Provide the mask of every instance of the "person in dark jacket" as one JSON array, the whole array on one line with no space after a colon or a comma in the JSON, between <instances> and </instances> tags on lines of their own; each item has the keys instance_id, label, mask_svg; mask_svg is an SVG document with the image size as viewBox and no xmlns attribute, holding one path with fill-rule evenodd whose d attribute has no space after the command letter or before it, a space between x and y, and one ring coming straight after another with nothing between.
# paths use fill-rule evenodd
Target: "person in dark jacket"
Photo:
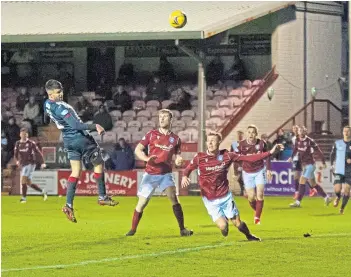
<instances>
[{"instance_id":1,"label":"person in dark jacket","mask_svg":"<svg viewBox=\"0 0 351 277\"><path fill-rule=\"evenodd\" d=\"M277 133L277 135L276 139L272 142L273 147L277 144L281 144L285 147L283 148L286 149L289 143L289 142L285 136L285 134L283 129L279 129ZM277 160L281 160L281 157L283 153L283 151L282 151L278 153L273 157L276 158Z\"/></svg>"},{"instance_id":2,"label":"person in dark jacket","mask_svg":"<svg viewBox=\"0 0 351 277\"><path fill-rule=\"evenodd\" d=\"M7 158L5 162L6 164L11 160L12 156L13 158L14 148L17 140L18 141L20 138L20 127L16 124L16 120L14 117L10 117L8 123L8 124L4 132L8 140L7 143L7 151L8 153Z\"/></svg>"},{"instance_id":3,"label":"person in dark jacket","mask_svg":"<svg viewBox=\"0 0 351 277\"><path fill-rule=\"evenodd\" d=\"M113 97L113 101L117 109L118 110L122 113L127 110L130 110L132 107L132 101L131 97L124 89L123 85L119 85L121 84L117 85L117 90L114 94Z\"/></svg>"},{"instance_id":4,"label":"person in dark jacket","mask_svg":"<svg viewBox=\"0 0 351 277\"><path fill-rule=\"evenodd\" d=\"M17 98L16 102L16 106L17 110L22 111L23 111L25 106L29 101L29 95L28 91L26 87L22 87L20 90L20 94Z\"/></svg>"},{"instance_id":5,"label":"person in dark jacket","mask_svg":"<svg viewBox=\"0 0 351 277\"><path fill-rule=\"evenodd\" d=\"M134 153L131 147L126 142L124 138L121 138L117 144L116 143L115 148L111 154L111 160L113 165L112 168L117 171L132 170L135 166L135 160Z\"/></svg>"},{"instance_id":6,"label":"person in dark jacket","mask_svg":"<svg viewBox=\"0 0 351 277\"><path fill-rule=\"evenodd\" d=\"M181 89L179 93L178 98L176 103L173 103L168 106L168 109L173 110L177 110L181 112L187 110L191 110L192 105L190 104L191 95L185 91Z\"/></svg>"},{"instance_id":7,"label":"person in dark jacket","mask_svg":"<svg viewBox=\"0 0 351 277\"><path fill-rule=\"evenodd\" d=\"M153 78L153 79L149 84L146 90L146 93L147 95L145 99L146 102L152 100L162 101L165 100L169 99L168 90L167 92L166 86L163 81L162 82L158 74L156 74Z\"/></svg>"},{"instance_id":8,"label":"person in dark jacket","mask_svg":"<svg viewBox=\"0 0 351 277\"><path fill-rule=\"evenodd\" d=\"M93 119L93 122L100 125L107 131L111 130L113 127L112 117L111 116L107 111L104 105L100 105L99 110L95 115Z\"/></svg>"}]
</instances>

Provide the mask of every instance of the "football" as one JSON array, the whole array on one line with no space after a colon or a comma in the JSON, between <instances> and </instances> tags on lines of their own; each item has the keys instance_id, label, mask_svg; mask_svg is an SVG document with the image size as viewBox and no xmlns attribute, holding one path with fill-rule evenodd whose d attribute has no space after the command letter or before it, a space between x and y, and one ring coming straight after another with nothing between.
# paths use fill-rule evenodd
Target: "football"
<instances>
[{"instance_id":1,"label":"football","mask_svg":"<svg viewBox=\"0 0 351 277\"><path fill-rule=\"evenodd\" d=\"M183 28L187 23L187 17L185 13L179 10L176 10L171 13L169 17L169 22L172 27L179 29L179 28Z\"/></svg>"}]
</instances>

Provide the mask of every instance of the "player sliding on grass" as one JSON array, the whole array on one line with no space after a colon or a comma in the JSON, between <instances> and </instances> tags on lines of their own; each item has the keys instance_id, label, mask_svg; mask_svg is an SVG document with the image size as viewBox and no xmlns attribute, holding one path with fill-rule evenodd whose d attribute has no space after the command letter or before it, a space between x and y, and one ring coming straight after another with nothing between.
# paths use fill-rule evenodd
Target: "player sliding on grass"
<instances>
[{"instance_id":1,"label":"player sliding on grass","mask_svg":"<svg viewBox=\"0 0 351 277\"><path fill-rule=\"evenodd\" d=\"M249 203L251 207L255 212L254 219L254 224L261 224L261 216L264 204L264 188L267 181L266 174L269 180L271 180L272 176L270 169L270 157L267 156L266 163L262 160L257 160L254 162L246 161L242 162L242 172L243 180ZM236 151L237 154L248 155L256 154L268 151L267 150L267 144L262 140L258 139L258 128L254 125L249 125L247 129L247 138L240 141Z\"/></svg>"},{"instance_id":2,"label":"player sliding on grass","mask_svg":"<svg viewBox=\"0 0 351 277\"><path fill-rule=\"evenodd\" d=\"M330 159L334 169L334 190L336 195L336 199L334 201L334 207L337 207L341 198L342 185L344 185L342 202L340 210L340 214L343 214L346 206L348 202L350 196L351 176L351 127L346 125L343 129L343 139L339 140L336 140L333 146Z\"/></svg>"},{"instance_id":3,"label":"player sliding on grass","mask_svg":"<svg viewBox=\"0 0 351 277\"><path fill-rule=\"evenodd\" d=\"M245 222L240 220L239 212L233 199L232 194L229 190L229 184L227 177L228 169L232 163L241 161L246 162L254 162L265 159L275 152L276 149L282 149L283 145L275 145L273 149L267 152L245 156L224 150L219 150L219 146L221 141L221 134L211 132L207 136L207 149L206 153L202 152L198 153L191 162L185 169L181 184L183 188L189 186L190 182L189 176L192 171L197 169L198 173L199 183L201 189L202 199L209 214L220 230L223 236L227 236L229 231L228 226L229 219L246 237L249 241L259 241L259 238L251 234Z\"/></svg>"},{"instance_id":4,"label":"player sliding on grass","mask_svg":"<svg viewBox=\"0 0 351 277\"><path fill-rule=\"evenodd\" d=\"M133 236L136 232L140 220L143 214L143 212L155 190L158 187L166 193L172 204L174 214L178 222L181 236L191 236L194 232L185 228L184 223L184 217L182 207L176 194L176 188L174 179L172 173L172 159L173 155L176 155L176 165L179 166L182 164L183 160L180 155L180 151L181 143L180 138L171 131L171 124L173 116L172 111L165 109L159 111L159 123L160 129L149 131L136 147L135 152L138 159L147 162L145 172L141 181L138 193L139 199L133 215L131 230L125 236ZM144 153L145 147L148 147L149 157Z\"/></svg>"},{"instance_id":5,"label":"player sliding on grass","mask_svg":"<svg viewBox=\"0 0 351 277\"><path fill-rule=\"evenodd\" d=\"M97 124L84 124L71 106L62 100L63 96L63 88L61 82L54 80L50 80L45 83L45 88L48 94L48 100L45 101L44 108L45 112L62 132L64 146L67 151L71 166L72 172L68 179L66 203L62 210L69 220L75 223L77 222L74 214L73 205L73 201L75 194L77 184L81 171L81 160L88 167L93 166L94 170L94 177L97 183L99 192L98 203L102 205L114 206L119 204L106 195L104 175L103 169L104 165L104 158L98 145L88 131L97 131L100 135L104 133L104 128Z\"/></svg>"},{"instance_id":6,"label":"player sliding on grass","mask_svg":"<svg viewBox=\"0 0 351 277\"><path fill-rule=\"evenodd\" d=\"M292 207L300 207L301 200L304 196L306 188L306 182L308 181L311 186L316 189L321 196L325 199L325 203L327 206L330 204L331 200L320 185L316 183L314 174L315 170L315 161L313 157L313 153L317 152L321 158L323 163L324 169L326 166L323 154L318 146L315 141L307 136L307 128L303 126L298 128L298 133L299 137L297 138L292 156L287 160L291 163L293 157L298 154L301 162L302 168L302 174L300 178L300 182L298 196L295 202L289 205Z\"/></svg>"},{"instance_id":7,"label":"player sliding on grass","mask_svg":"<svg viewBox=\"0 0 351 277\"><path fill-rule=\"evenodd\" d=\"M20 130L20 140L16 142L14 150L14 156L16 160L16 165L21 167L21 171L20 175L22 188L22 197L20 200L21 203L26 203L27 187L28 185L35 190L41 192L43 195L44 202L47 200L47 195L45 191L41 189L38 185L32 183L32 175L35 170L36 166L36 160L41 161L41 168L45 168L45 165L42 153L34 141L28 139L28 131L25 127Z\"/></svg>"}]
</instances>

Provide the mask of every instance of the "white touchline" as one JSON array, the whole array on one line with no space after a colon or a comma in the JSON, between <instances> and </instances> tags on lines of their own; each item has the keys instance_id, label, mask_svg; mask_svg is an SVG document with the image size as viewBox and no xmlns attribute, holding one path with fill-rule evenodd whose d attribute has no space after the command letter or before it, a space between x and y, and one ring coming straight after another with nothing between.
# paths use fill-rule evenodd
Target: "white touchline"
<instances>
[{"instance_id":1,"label":"white touchline","mask_svg":"<svg viewBox=\"0 0 351 277\"><path fill-rule=\"evenodd\" d=\"M141 254L120 257L108 258L97 260L89 260L76 263L68 264L51 265L43 266L36 266L32 267L18 268L2 269L1 272L22 271L34 270L45 269L50 269L74 267L81 266L89 264L94 264L107 262L118 261L133 259L152 257L156 257L160 256L176 254L190 252L198 251L228 246L232 246L236 244L241 243L237 241L230 243L224 243L213 245L207 245L190 248L186 248L168 251L156 252L157 253ZM351 236L351 233L340 233L336 234L328 233L326 234L319 234L313 235L312 233L312 238L332 237L339 236ZM298 239L299 238L304 238L300 237L283 238L280 240L288 240L294 238ZM267 242L268 241L273 238L267 238Z\"/></svg>"}]
</instances>

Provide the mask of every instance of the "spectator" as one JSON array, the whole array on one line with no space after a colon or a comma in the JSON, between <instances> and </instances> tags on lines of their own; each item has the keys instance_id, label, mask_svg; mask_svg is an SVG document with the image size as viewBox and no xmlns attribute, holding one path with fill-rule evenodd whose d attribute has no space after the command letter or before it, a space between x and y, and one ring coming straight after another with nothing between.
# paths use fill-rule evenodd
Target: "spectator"
<instances>
[{"instance_id":1,"label":"spectator","mask_svg":"<svg viewBox=\"0 0 351 277\"><path fill-rule=\"evenodd\" d=\"M267 151L271 150L273 148L273 144L268 140L268 138L267 134L262 134L261 136L261 140L263 140L267 145Z\"/></svg>"},{"instance_id":2,"label":"spectator","mask_svg":"<svg viewBox=\"0 0 351 277\"><path fill-rule=\"evenodd\" d=\"M133 150L125 140L124 138L121 138L117 144L116 143L115 148L111 154L111 158L113 170L121 171L126 170L130 170L134 168L135 166L135 159Z\"/></svg>"},{"instance_id":3,"label":"spectator","mask_svg":"<svg viewBox=\"0 0 351 277\"><path fill-rule=\"evenodd\" d=\"M16 85L26 85L31 84L32 81L33 69L32 63L34 59L34 57L29 51L22 49L18 51L11 57L11 58L9 62L15 65L16 70L17 80Z\"/></svg>"},{"instance_id":4,"label":"spectator","mask_svg":"<svg viewBox=\"0 0 351 277\"><path fill-rule=\"evenodd\" d=\"M102 77L100 80L100 81L96 88L96 94L105 99L106 100L111 100L112 98L112 93L110 85L106 83L106 81L105 77Z\"/></svg>"},{"instance_id":5,"label":"spectator","mask_svg":"<svg viewBox=\"0 0 351 277\"><path fill-rule=\"evenodd\" d=\"M167 90L165 85L164 82L163 83L158 75L155 75L150 83L147 88L146 91L147 97L146 95L145 101L155 100L162 101L169 99Z\"/></svg>"},{"instance_id":6,"label":"spectator","mask_svg":"<svg viewBox=\"0 0 351 277\"><path fill-rule=\"evenodd\" d=\"M123 85L119 84L118 86L117 84L117 91L114 93L113 97L113 101L117 110L119 110L123 113L124 111L129 110L132 108L132 99L130 95L125 91Z\"/></svg>"},{"instance_id":7,"label":"spectator","mask_svg":"<svg viewBox=\"0 0 351 277\"><path fill-rule=\"evenodd\" d=\"M284 148L286 148L287 147L289 143L285 136L284 130L282 128L278 130L276 139L273 142L273 146L277 144L283 144ZM277 160L281 160L281 159L283 152L284 151L280 151L274 156Z\"/></svg>"},{"instance_id":8,"label":"spectator","mask_svg":"<svg viewBox=\"0 0 351 277\"><path fill-rule=\"evenodd\" d=\"M41 119L39 115L39 104L35 101L35 97L34 96L30 96L29 101L25 106L23 114L24 121L27 121L31 123L32 127L32 134L33 136L37 136L37 126L40 122L41 124Z\"/></svg>"},{"instance_id":9,"label":"spectator","mask_svg":"<svg viewBox=\"0 0 351 277\"><path fill-rule=\"evenodd\" d=\"M8 146L8 138L4 130L2 128L1 133L1 165L2 169L6 168L7 164L9 159L8 160L9 155Z\"/></svg>"},{"instance_id":10,"label":"spectator","mask_svg":"<svg viewBox=\"0 0 351 277\"><path fill-rule=\"evenodd\" d=\"M25 107L29 100L29 95L28 91L26 87L21 87L20 90L20 94L17 98L16 103L16 107L18 111L23 111Z\"/></svg>"},{"instance_id":11,"label":"spectator","mask_svg":"<svg viewBox=\"0 0 351 277\"><path fill-rule=\"evenodd\" d=\"M245 194L245 188L243 180L242 171L242 166L241 162L233 163L234 174L237 178L238 183L240 187L240 196L246 195ZM232 143L230 150L231 152L235 151L236 153L238 150L238 148L239 142L243 140L244 138L244 132L240 130L238 130L237 133L237 140Z\"/></svg>"},{"instance_id":12,"label":"spectator","mask_svg":"<svg viewBox=\"0 0 351 277\"><path fill-rule=\"evenodd\" d=\"M173 81L175 80L175 73L172 64L168 61L166 56L164 55L163 54L160 58L160 63L159 67L160 77L164 82Z\"/></svg>"},{"instance_id":13,"label":"spectator","mask_svg":"<svg viewBox=\"0 0 351 277\"><path fill-rule=\"evenodd\" d=\"M44 113L44 109L43 107L45 102L48 98L47 99L47 94L44 87L41 87L39 92L38 95L36 95L35 99L36 101L39 105L39 113L43 119Z\"/></svg>"},{"instance_id":14,"label":"spectator","mask_svg":"<svg viewBox=\"0 0 351 277\"><path fill-rule=\"evenodd\" d=\"M234 60L233 64L230 69L226 72L225 76L225 80L241 81L247 79L243 63L239 56L237 54L235 57L234 55Z\"/></svg>"},{"instance_id":15,"label":"spectator","mask_svg":"<svg viewBox=\"0 0 351 277\"><path fill-rule=\"evenodd\" d=\"M112 119L111 115L107 112L105 107L104 105L100 105L99 110L95 115L93 121L95 124L99 124L100 125L107 131L111 130L113 127Z\"/></svg>"},{"instance_id":16,"label":"spectator","mask_svg":"<svg viewBox=\"0 0 351 277\"><path fill-rule=\"evenodd\" d=\"M181 88L177 96L176 103L173 103L168 106L168 109L173 110L177 110L181 112L185 110L191 110L191 102L190 104L191 95L182 89Z\"/></svg>"},{"instance_id":17,"label":"spectator","mask_svg":"<svg viewBox=\"0 0 351 277\"><path fill-rule=\"evenodd\" d=\"M132 64L128 64L124 63L120 68L118 76L118 78L127 84L133 84L135 80L135 77L134 68Z\"/></svg>"},{"instance_id":18,"label":"spectator","mask_svg":"<svg viewBox=\"0 0 351 277\"><path fill-rule=\"evenodd\" d=\"M75 109L77 113L84 123L85 122L93 119L93 107L92 105L84 96L80 95L78 97L78 101L75 105Z\"/></svg>"},{"instance_id":19,"label":"spectator","mask_svg":"<svg viewBox=\"0 0 351 277\"><path fill-rule=\"evenodd\" d=\"M71 65L67 64L59 64L58 67L59 74L58 76L58 80L62 83L64 92L63 96L63 100L66 102L68 102L68 98L74 91L74 79L70 71L73 71L73 69Z\"/></svg>"},{"instance_id":20,"label":"spectator","mask_svg":"<svg viewBox=\"0 0 351 277\"><path fill-rule=\"evenodd\" d=\"M206 77L208 85L212 86L213 85L218 83L218 81L222 80L224 71L224 65L222 61L220 56L216 56L207 67L206 69L207 71Z\"/></svg>"},{"instance_id":21,"label":"spectator","mask_svg":"<svg viewBox=\"0 0 351 277\"><path fill-rule=\"evenodd\" d=\"M7 141L8 141L7 146L8 156L6 162L7 163L11 159L13 155L13 151L15 146L16 140L17 142L20 138L20 127L16 124L16 120L15 117L10 117L8 123L8 124L4 130L3 130L6 135Z\"/></svg>"}]
</instances>

